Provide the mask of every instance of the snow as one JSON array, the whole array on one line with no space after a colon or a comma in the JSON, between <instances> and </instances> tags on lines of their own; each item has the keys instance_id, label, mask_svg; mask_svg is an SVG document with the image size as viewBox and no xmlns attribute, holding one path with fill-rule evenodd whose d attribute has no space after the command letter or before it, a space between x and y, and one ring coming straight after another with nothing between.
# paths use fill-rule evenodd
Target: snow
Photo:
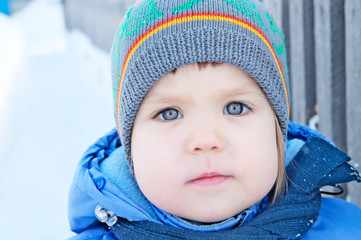
<instances>
[{"instance_id":1,"label":"snow","mask_svg":"<svg viewBox=\"0 0 361 240\"><path fill-rule=\"evenodd\" d=\"M35 0L11 17L0 15L0 211L0 230L2 239L65 239L74 235L69 229L67 218L67 204L68 192L77 163L88 146L116 125L113 118L110 66L109 55L95 48L86 36L78 31L67 32L64 25L63 11L59 0Z\"/></svg>"}]
</instances>

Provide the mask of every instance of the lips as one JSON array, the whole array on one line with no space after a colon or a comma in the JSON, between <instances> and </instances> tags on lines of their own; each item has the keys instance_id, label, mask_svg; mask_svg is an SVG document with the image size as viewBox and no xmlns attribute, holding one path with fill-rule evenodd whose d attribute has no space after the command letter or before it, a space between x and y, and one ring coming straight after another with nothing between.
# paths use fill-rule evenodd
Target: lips
<instances>
[{"instance_id":1,"label":"lips","mask_svg":"<svg viewBox=\"0 0 361 240\"><path fill-rule=\"evenodd\" d=\"M224 175L214 172L210 173L206 173L202 174L196 178L188 182L190 184L201 186L205 187L216 186L224 182L230 178L230 176L226 175Z\"/></svg>"}]
</instances>

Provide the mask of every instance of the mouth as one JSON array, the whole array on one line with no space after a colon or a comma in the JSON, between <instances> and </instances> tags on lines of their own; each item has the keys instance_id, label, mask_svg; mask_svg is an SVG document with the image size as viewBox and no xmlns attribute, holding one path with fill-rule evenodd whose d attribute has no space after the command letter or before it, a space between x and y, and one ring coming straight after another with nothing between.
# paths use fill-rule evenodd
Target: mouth
<instances>
[{"instance_id":1,"label":"mouth","mask_svg":"<svg viewBox=\"0 0 361 240\"><path fill-rule=\"evenodd\" d=\"M210 173L206 173L202 174L194 179L191 180L187 182L189 184L196 185L200 186L205 187L215 186L220 184L226 181L232 177L228 175L224 175L214 172Z\"/></svg>"}]
</instances>

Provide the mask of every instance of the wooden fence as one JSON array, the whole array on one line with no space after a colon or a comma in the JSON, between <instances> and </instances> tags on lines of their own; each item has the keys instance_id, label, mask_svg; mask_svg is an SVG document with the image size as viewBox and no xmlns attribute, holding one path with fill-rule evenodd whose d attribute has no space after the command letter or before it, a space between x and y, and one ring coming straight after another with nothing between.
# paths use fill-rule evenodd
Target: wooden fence
<instances>
[{"instance_id":1,"label":"wooden fence","mask_svg":"<svg viewBox=\"0 0 361 240\"><path fill-rule=\"evenodd\" d=\"M354 166L360 171L361 157L361 7L361 0L260 0L269 9L284 32L288 57L291 93L291 120L303 124L314 126L329 139L335 142L338 147L345 151L352 157ZM135 1L129 0L64 0L66 21L68 29L78 28L84 32L92 39L93 43L104 50L109 51L111 46L113 36L121 18L128 6ZM361 207L361 184L351 183L348 187L346 199Z\"/></svg>"},{"instance_id":2,"label":"wooden fence","mask_svg":"<svg viewBox=\"0 0 361 240\"><path fill-rule=\"evenodd\" d=\"M62 0L64 8L65 21L67 29L78 29L85 33L97 47L109 52L111 48L113 37L123 15L135 0Z\"/></svg>"},{"instance_id":3,"label":"wooden fence","mask_svg":"<svg viewBox=\"0 0 361 240\"><path fill-rule=\"evenodd\" d=\"M279 25L283 28L288 56L288 60L291 90L291 120L304 124L312 124L315 120L317 129L328 138L334 141L338 147L345 151L352 157L354 166L360 171L361 155L361 30L361 0L263 0L266 7L271 11ZM351 183L348 188L347 200L356 204L361 207L361 184Z\"/></svg>"}]
</instances>

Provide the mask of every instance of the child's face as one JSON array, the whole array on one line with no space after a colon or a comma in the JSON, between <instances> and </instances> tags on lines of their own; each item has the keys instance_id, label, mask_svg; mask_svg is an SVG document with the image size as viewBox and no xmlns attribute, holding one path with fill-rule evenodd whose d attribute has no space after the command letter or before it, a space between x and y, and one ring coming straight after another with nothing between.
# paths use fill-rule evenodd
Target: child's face
<instances>
[{"instance_id":1,"label":"child's face","mask_svg":"<svg viewBox=\"0 0 361 240\"><path fill-rule=\"evenodd\" d=\"M278 167L278 159L274 113L264 93L253 79L242 70L229 64L209 65L200 71L197 64L180 67L175 73L169 73L160 79L149 92L141 105L134 124L131 143L135 175L140 189L149 200L160 209L183 218L201 222L217 222L233 216L262 199L270 190L275 183Z\"/></svg>"}]
</instances>

